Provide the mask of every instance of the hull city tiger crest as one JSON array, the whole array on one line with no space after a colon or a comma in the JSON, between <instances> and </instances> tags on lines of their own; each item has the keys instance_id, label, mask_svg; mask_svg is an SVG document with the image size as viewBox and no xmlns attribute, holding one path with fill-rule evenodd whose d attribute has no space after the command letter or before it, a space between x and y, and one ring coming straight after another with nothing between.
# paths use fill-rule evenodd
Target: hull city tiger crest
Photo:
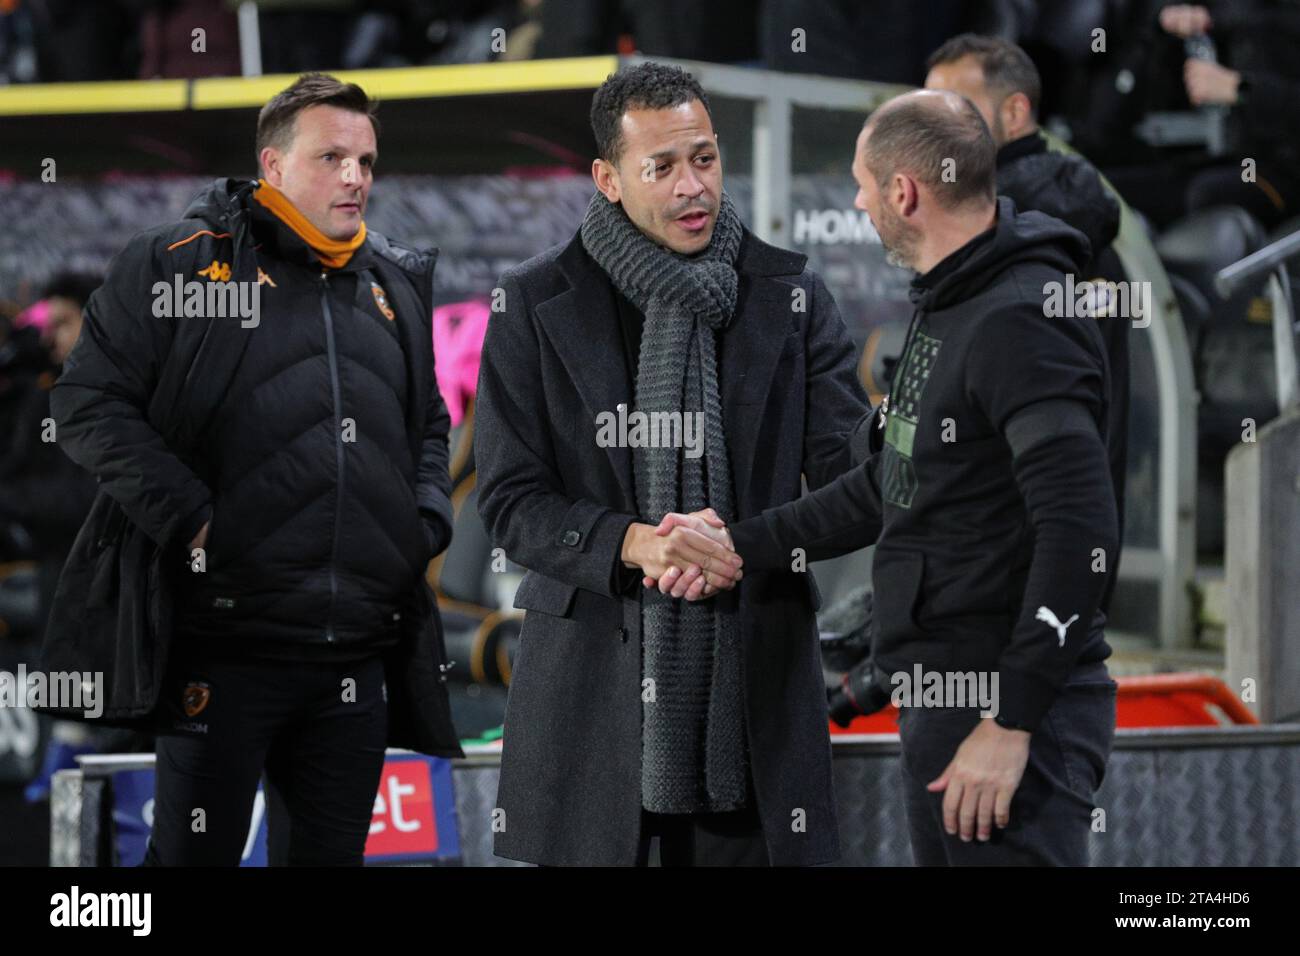
<instances>
[{"instance_id":1,"label":"hull city tiger crest","mask_svg":"<svg viewBox=\"0 0 1300 956\"><path fill-rule=\"evenodd\" d=\"M194 681L189 683L186 687L183 694L183 708L187 717L194 718L205 709L211 698L211 689L208 683Z\"/></svg>"},{"instance_id":2,"label":"hull city tiger crest","mask_svg":"<svg viewBox=\"0 0 1300 956\"><path fill-rule=\"evenodd\" d=\"M395 315L388 303L387 297L385 292L380 285L372 281L371 284L371 291L375 302L381 313L390 321L395 320Z\"/></svg>"}]
</instances>

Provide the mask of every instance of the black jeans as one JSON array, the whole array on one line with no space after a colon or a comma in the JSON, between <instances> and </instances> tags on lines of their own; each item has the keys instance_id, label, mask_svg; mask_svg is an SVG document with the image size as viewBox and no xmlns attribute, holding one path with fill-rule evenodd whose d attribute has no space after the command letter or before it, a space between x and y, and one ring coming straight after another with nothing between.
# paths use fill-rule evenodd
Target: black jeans
<instances>
[{"instance_id":1,"label":"black jeans","mask_svg":"<svg viewBox=\"0 0 1300 956\"><path fill-rule=\"evenodd\" d=\"M1000 830L995 824L989 841L983 843L975 837L968 843L944 831L942 813L943 792L929 793L925 786L940 776L959 746L981 720L978 708L900 708L901 772L914 861L918 865L1088 865L1088 838L1094 810L1093 798L1102 782L1113 739L1116 719L1116 685L1102 662L1078 666L1032 738L1026 770L1011 803L1009 827Z\"/></svg>"},{"instance_id":2,"label":"black jeans","mask_svg":"<svg viewBox=\"0 0 1300 956\"><path fill-rule=\"evenodd\" d=\"M385 753L387 718L382 657L351 663L312 663L181 659L169 671L163 702L174 729L189 728L184 734L158 737L154 821L144 865L238 865L248 832L258 783L263 772L288 811L288 834L268 829L268 856L292 865L361 865Z\"/></svg>"}]
</instances>

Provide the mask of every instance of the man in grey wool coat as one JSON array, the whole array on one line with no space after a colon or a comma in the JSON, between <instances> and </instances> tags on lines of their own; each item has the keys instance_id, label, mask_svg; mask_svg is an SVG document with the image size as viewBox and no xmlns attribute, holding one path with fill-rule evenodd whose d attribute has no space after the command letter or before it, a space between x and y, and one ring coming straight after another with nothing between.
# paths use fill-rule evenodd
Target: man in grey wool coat
<instances>
[{"instance_id":1,"label":"man in grey wool coat","mask_svg":"<svg viewBox=\"0 0 1300 956\"><path fill-rule=\"evenodd\" d=\"M494 832L497 855L547 865L647 865L654 847L662 864L814 865L839 858L825 693L814 613L821 599L798 554L786 569L746 573L724 532L698 525L654 533L665 513L711 510L727 524L799 497L802 477L815 490L851 468L853 441L869 424L870 403L856 376L855 350L830 294L803 255L767 245L747 230L723 188L722 165L707 98L696 80L677 68L647 62L614 73L594 94L591 119L599 154L592 169L597 191L574 238L505 273L500 283L505 308L489 321L479 384L475 449L480 510L494 542L527 570L514 601L526 614L508 702ZM641 582L700 567L711 587L709 599L687 603Z\"/></svg>"}]
</instances>

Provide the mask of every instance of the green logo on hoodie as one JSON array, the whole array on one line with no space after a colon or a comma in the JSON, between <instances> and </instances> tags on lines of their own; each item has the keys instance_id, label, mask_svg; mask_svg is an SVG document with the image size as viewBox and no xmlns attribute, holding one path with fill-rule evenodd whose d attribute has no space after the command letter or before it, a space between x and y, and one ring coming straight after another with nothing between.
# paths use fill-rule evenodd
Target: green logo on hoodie
<instances>
[{"instance_id":1,"label":"green logo on hoodie","mask_svg":"<svg viewBox=\"0 0 1300 956\"><path fill-rule=\"evenodd\" d=\"M898 370L889 398L890 404L882 463L882 492L887 503L910 509L918 484L912 458L922 393L932 371L942 342L917 331Z\"/></svg>"}]
</instances>

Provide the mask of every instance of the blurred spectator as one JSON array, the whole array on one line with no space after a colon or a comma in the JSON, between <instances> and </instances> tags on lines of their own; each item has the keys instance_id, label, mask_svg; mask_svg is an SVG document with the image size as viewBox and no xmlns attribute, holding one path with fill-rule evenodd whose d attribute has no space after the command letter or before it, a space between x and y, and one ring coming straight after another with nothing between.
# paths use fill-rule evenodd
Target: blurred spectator
<instances>
[{"instance_id":1,"label":"blurred spectator","mask_svg":"<svg viewBox=\"0 0 1300 956\"><path fill-rule=\"evenodd\" d=\"M499 39L507 39L507 49L517 45L511 31L529 20L530 11L540 0L372 0L362 5L349 0L258 0L263 73L340 69L386 68L402 66L485 62L503 57ZM531 53L532 39L525 44L526 33L517 39L522 54L510 57L519 60ZM233 9L239 0L226 0Z\"/></svg>"},{"instance_id":2,"label":"blurred spectator","mask_svg":"<svg viewBox=\"0 0 1300 956\"><path fill-rule=\"evenodd\" d=\"M53 368L48 351L42 344L39 327L17 323L13 315L0 314L0 470L6 466L9 438L15 433L26 397L35 387L39 377ZM12 555L0 551L0 561L11 559Z\"/></svg>"},{"instance_id":3,"label":"blurred spectator","mask_svg":"<svg viewBox=\"0 0 1300 956\"><path fill-rule=\"evenodd\" d=\"M37 78L37 62L38 58L36 28L30 9L19 0L0 0L0 84L34 82Z\"/></svg>"},{"instance_id":4,"label":"blurred spectator","mask_svg":"<svg viewBox=\"0 0 1300 956\"><path fill-rule=\"evenodd\" d=\"M60 572L90 508L97 489L96 480L67 457L58 446L49 407L49 394L59 370L81 333L83 306L102 281L101 276L69 272L56 275L45 288L36 323L17 330L26 348L35 345L45 354L28 356L28 364L42 369L36 376L28 376L10 429L3 433L9 440L0 451L0 525L11 523L21 528L31 545L29 556L37 562L38 588L38 632L28 644L34 648L43 631ZM152 750L151 738L138 732L55 720L39 771L23 792L29 803L48 799L53 773L74 766L76 755L87 753L119 753ZM30 655L19 649L18 658L25 661Z\"/></svg>"},{"instance_id":5,"label":"blurred spectator","mask_svg":"<svg viewBox=\"0 0 1300 956\"><path fill-rule=\"evenodd\" d=\"M518 7L518 19L509 32L506 51L500 56L501 60L518 61L536 58L542 30L542 13L545 0L520 0Z\"/></svg>"},{"instance_id":6,"label":"blurred spectator","mask_svg":"<svg viewBox=\"0 0 1300 956\"><path fill-rule=\"evenodd\" d=\"M257 0L263 73L294 73L338 69L343 63L345 46L354 28L359 6L354 0ZM229 0L232 7L238 7L238 0Z\"/></svg>"},{"instance_id":7,"label":"blurred spectator","mask_svg":"<svg viewBox=\"0 0 1300 956\"><path fill-rule=\"evenodd\" d=\"M1300 67L1300 5L1292 0L1237 0L1205 6L1180 4L1162 7L1158 18L1163 31L1183 41L1204 36L1212 38L1220 63L1188 56L1182 70L1188 100L1194 106L1226 106L1226 157L1192 175L1186 190L1187 211L1228 202L1241 206L1269 227L1296 213L1300 203ZM1253 158L1255 165L1253 181L1243 176L1242 162Z\"/></svg>"},{"instance_id":8,"label":"blurred spectator","mask_svg":"<svg viewBox=\"0 0 1300 956\"><path fill-rule=\"evenodd\" d=\"M238 25L235 14L220 0L151 0L143 11L139 27L141 58L139 73L140 78L166 77L173 78L240 75L241 71Z\"/></svg>"},{"instance_id":9,"label":"blurred spectator","mask_svg":"<svg viewBox=\"0 0 1300 956\"><path fill-rule=\"evenodd\" d=\"M40 339L52 363L34 377L29 376L17 399L0 462L0 521L19 525L31 539L31 555L39 564L40 621L44 621L62 565L90 508L96 489L95 479L71 461L58 446L49 407L49 392L56 379L55 369L62 364L80 333L83 305L101 280L94 276L66 273L54 277L43 296L49 305ZM30 335L23 337L30 344Z\"/></svg>"},{"instance_id":10,"label":"blurred spectator","mask_svg":"<svg viewBox=\"0 0 1300 956\"><path fill-rule=\"evenodd\" d=\"M854 0L823 0L814 4L803 0L763 0L759 28L763 65L770 69L801 73L815 73L855 79L918 85L923 81L925 57L947 38L962 31L994 32L989 18L997 4L961 2L957 0L931 0L921 9L911 0L878 0L869 4Z\"/></svg>"},{"instance_id":11,"label":"blurred spectator","mask_svg":"<svg viewBox=\"0 0 1300 956\"><path fill-rule=\"evenodd\" d=\"M531 55L535 37L526 43L527 33L515 36L516 27L538 17L540 0L525 2L518 0L415 0L410 6L409 20L414 28L402 31L413 37L420 47L412 50L410 40L403 46L411 61L426 64L441 64L485 62L501 58L526 59Z\"/></svg>"},{"instance_id":12,"label":"blurred spectator","mask_svg":"<svg viewBox=\"0 0 1300 956\"><path fill-rule=\"evenodd\" d=\"M137 22L130 3L117 0L19 0L20 5L29 10L35 32L38 55L38 77L40 82L58 82L127 79L136 76L139 57Z\"/></svg>"},{"instance_id":13,"label":"blurred spectator","mask_svg":"<svg viewBox=\"0 0 1300 956\"><path fill-rule=\"evenodd\" d=\"M651 56L691 59L725 63L757 61L759 55L757 38L758 0L713 0L707 4L692 0L666 0L650 3L639 0L542 0L537 57L564 57L636 52ZM631 49L620 49L620 38L629 36Z\"/></svg>"}]
</instances>

